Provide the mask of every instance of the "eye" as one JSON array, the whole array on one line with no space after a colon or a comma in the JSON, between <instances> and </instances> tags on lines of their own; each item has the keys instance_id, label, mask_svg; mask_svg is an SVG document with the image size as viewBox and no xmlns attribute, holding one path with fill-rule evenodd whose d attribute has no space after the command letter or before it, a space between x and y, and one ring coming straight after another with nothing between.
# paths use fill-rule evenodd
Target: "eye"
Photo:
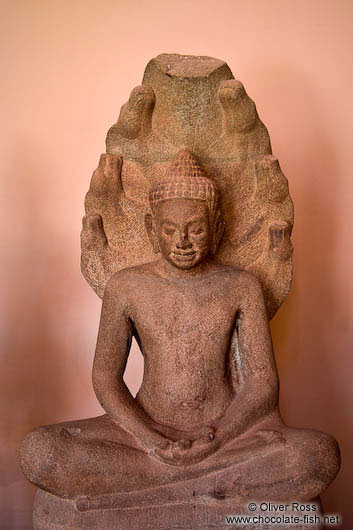
<instances>
[{"instance_id":1,"label":"eye","mask_svg":"<svg viewBox=\"0 0 353 530\"><path fill-rule=\"evenodd\" d=\"M205 231L203 227L201 226L194 226L196 227L191 227L189 231L190 233L191 234L196 235L200 235L204 233Z\"/></svg>"},{"instance_id":2,"label":"eye","mask_svg":"<svg viewBox=\"0 0 353 530\"><path fill-rule=\"evenodd\" d=\"M174 228L170 226L164 226L163 228L163 232L167 235L173 235L175 232L175 228Z\"/></svg>"}]
</instances>

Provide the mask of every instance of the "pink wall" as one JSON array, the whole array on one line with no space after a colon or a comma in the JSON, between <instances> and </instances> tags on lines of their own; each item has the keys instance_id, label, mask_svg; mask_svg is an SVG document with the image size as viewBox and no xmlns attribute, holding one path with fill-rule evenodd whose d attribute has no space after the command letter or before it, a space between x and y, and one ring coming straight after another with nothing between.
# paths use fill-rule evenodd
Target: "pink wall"
<instances>
[{"instance_id":1,"label":"pink wall","mask_svg":"<svg viewBox=\"0 0 353 530\"><path fill-rule=\"evenodd\" d=\"M2 204L1 208L2 322L0 426L1 445L0 524L2 530L29 529L33 488L26 483L19 469L16 453L20 439L34 426L98 414L100 410L91 387L90 374L99 316L99 301L81 277L79 269L79 236L84 196L92 172L104 147L105 134L134 86L140 83L147 60L163 51L209 55L225 59L237 77L243 81L271 135L273 148L289 181L295 205L295 277L293 291L275 319L272 328L282 386L280 404L288 424L325 430L339 439L343 457L342 472L323 497L327 511L344 513L343 529L353 528L351 493L353 412L352 358L353 250L351 235L353 194L352 103L352 2L328 0L199 0L142 0L4 1L1 9L2 108L1 146ZM127 377L134 389L141 374L138 356Z\"/></svg>"}]
</instances>

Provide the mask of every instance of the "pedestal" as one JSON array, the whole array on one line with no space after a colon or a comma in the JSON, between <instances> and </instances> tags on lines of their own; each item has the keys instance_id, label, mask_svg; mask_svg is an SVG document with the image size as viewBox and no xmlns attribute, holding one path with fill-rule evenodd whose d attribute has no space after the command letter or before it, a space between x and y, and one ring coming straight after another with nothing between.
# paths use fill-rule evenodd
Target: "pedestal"
<instances>
[{"instance_id":1,"label":"pedestal","mask_svg":"<svg viewBox=\"0 0 353 530\"><path fill-rule=\"evenodd\" d=\"M38 490L36 495L33 518L33 530L241 530L324 530L324 526L320 524L302 525L282 525L263 524L239 525L226 522L226 517L239 514L252 515L246 508L247 502L241 505L231 498L215 501L198 499L194 502L175 503L128 508L91 510L80 511L77 507L75 501L62 499L52 495L42 490ZM321 506L320 501L316 499L316 503ZM320 509L317 515L323 514ZM270 513L266 512L264 516ZM270 515L276 515L271 512ZM285 512L289 514L294 512Z\"/></svg>"}]
</instances>

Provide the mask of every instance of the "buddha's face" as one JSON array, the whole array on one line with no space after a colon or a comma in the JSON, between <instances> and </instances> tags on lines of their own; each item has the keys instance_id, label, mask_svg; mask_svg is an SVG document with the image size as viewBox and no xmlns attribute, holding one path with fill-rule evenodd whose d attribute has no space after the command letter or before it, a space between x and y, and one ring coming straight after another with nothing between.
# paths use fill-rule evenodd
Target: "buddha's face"
<instances>
[{"instance_id":1,"label":"buddha's face","mask_svg":"<svg viewBox=\"0 0 353 530\"><path fill-rule=\"evenodd\" d=\"M157 204L153 223L154 227L155 237L157 238L160 250L165 260L175 267L186 270L195 267L205 259L210 252L212 243L212 237L208 207L205 201L193 199L170 199Z\"/></svg>"}]
</instances>

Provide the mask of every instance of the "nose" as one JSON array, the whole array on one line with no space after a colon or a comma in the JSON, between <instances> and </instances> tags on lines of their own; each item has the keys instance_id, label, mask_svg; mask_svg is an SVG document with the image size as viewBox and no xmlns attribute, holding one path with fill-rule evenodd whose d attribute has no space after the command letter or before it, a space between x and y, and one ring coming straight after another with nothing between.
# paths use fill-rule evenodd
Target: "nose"
<instances>
[{"instance_id":1,"label":"nose","mask_svg":"<svg viewBox=\"0 0 353 530\"><path fill-rule=\"evenodd\" d=\"M191 247L191 244L188 238L187 233L183 231L179 233L179 237L176 243L176 247L182 249L186 249Z\"/></svg>"}]
</instances>

